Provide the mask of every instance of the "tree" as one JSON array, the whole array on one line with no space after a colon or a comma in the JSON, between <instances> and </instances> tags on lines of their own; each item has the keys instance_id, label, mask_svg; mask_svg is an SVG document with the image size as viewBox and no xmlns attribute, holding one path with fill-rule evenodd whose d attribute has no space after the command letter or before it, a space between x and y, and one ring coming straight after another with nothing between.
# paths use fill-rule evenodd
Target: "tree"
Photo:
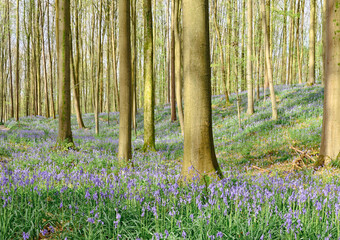
<instances>
[{"instance_id":1,"label":"tree","mask_svg":"<svg viewBox=\"0 0 340 240\"><path fill-rule=\"evenodd\" d=\"M62 143L73 143L71 127L71 102L70 79L70 67L71 51L70 53L71 45L71 37L70 14L70 0L56 0L56 30L57 52L57 60L58 68L57 72L58 76L59 94L59 127L58 140Z\"/></svg>"},{"instance_id":2,"label":"tree","mask_svg":"<svg viewBox=\"0 0 340 240\"><path fill-rule=\"evenodd\" d=\"M252 25L253 17L253 0L248 0L248 32L247 53L247 81L248 99L248 103L247 114L252 115L254 112L254 106L253 87L253 78L252 53L253 41L252 43L253 37L253 23Z\"/></svg>"},{"instance_id":3,"label":"tree","mask_svg":"<svg viewBox=\"0 0 340 240\"><path fill-rule=\"evenodd\" d=\"M17 4L16 23L16 61L16 121L19 121L19 107L20 103L19 92L20 87L19 84L19 63L19 42L20 38L19 25L19 0L17 0Z\"/></svg>"},{"instance_id":4,"label":"tree","mask_svg":"<svg viewBox=\"0 0 340 240\"><path fill-rule=\"evenodd\" d=\"M144 150L155 150L155 137L154 116L154 112L155 92L154 88L153 57L153 36L152 15L152 11L151 0L144 0L144 4L143 8L144 12L144 46L144 82L145 80L144 89L144 147L143 145Z\"/></svg>"},{"instance_id":5,"label":"tree","mask_svg":"<svg viewBox=\"0 0 340 240\"><path fill-rule=\"evenodd\" d=\"M209 23L208 0L183 0L184 58L184 102L185 106L184 111L184 159L182 169L182 176L190 178L197 174L201 175L213 175L217 172L217 176L222 177L221 171L216 158L213 141L211 99L211 78L210 57L209 34Z\"/></svg>"},{"instance_id":6,"label":"tree","mask_svg":"<svg viewBox=\"0 0 340 240\"><path fill-rule=\"evenodd\" d=\"M131 134L132 112L132 95L131 72L131 54L130 31L130 1L122 0L118 0L119 22L119 41L120 63L119 75L120 85L120 115L119 119L120 123L119 130L119 142L118 157L120 161L127 161L131 159Z\"/></svg>"},{"instance_id":7,"label":"tree","mask_svg":"<svg viewBox=\"0 0 340 240\"><path fill-rule=\"evenodd\" d=\"M325 72L324 111L323 117L322 136L321 140L320 157L316 163L316 167L322 166L332 160L339 159L340 155L340 77L339 75L340 67L340 7L337 0L328 0L326 3L325 38L326 45L325 52L325 61L326 59Z\"/></svg>"},{"instance_id":8,"label":"tree","mask_svg":"<svg viewBox=\"0 0 340 240\"><path fill-rule=\"evenodd\" d=\"M172 0L171 7L171 48L170 52L171 58L171 84L171 122L175 122L177 120L176 111L176 93L175 88L176 90L175 75L175 0Z\"/></svg>"},{"instance_id":9,"label":"tree","mask_svg":"<svg viewBox=\"0 0 340 240\"><path fill-rule=\"evenodd\" d=\"M175 81L176 99L178 111L178 118L179 118L182 135L184 134L184 116L182 104L182 59L180 29L180 15L181 11L180 2L182 0L174 0L175 9L174 20L174 26L175 48L175 52L174 50L175 58Z\"/></svg>"},{"instance_id":10,"label":"tree","mask_svg":"<svg viewBox=\"0 0 340 240\"><path fill-rule=\"evenodd\" d=\"M316 10L315 3L316 5L316 0L311 0L310 3L311 3L310 10L310 22L309 41L309 70L308 85L314 85L315 83L315 45L316 31L315 33L316 28L315 26Z\"/></svg>"},{"instance_id":11,"label":"tree","mask_svg":"<svg viewBox=\"0 0 340 240\"><path fill-rule=\"evenodd\" d=\"M276 99L273 82L273 77L272 64L270 46L270 39L266 18L267 20L265 5L265 0L261 0L262 23L263 32L264 32L265 51L266 67L265 74L267 77L269 85L270 91L271 100L272 108L272 119L277 121L278 117L277 112Z\"/></svg>"}]
</instances>

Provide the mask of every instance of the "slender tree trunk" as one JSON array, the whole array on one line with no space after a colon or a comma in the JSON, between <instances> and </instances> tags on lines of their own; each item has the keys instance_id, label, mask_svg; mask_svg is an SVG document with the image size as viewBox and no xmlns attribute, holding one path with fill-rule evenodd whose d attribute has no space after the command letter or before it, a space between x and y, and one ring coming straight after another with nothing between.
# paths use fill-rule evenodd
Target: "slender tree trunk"
<instances>
[{"instance_id":1,"label":"slender tree trunk","mask_svg":"<svg viewBox=\"0 0 340 240\"><path fill-rule=\"evenodd\" d=\"M8 49L9 63L9 67L10 85L10 92L11 110L11 115L10 113L11 118L14 118L14 100L13 85L12 66L12 59L11 40L11 32L10 25L11 27L10 20L10 5L9 0L7 0L7 12L8 30Z\"/></svg>"},{"instance_id":2,"label":"slender tree trunk","mask_svg":"<svg viewBox=\"0 0 340 240\"><path fill-rule=\"evenodd\" d=\"M122 0L118 0L119 8L119 34L120 70L120 104L120 116L119 123L120 121L119 132L119 142L118 157L120 161L128 161L132 158L131 147L131 134L132 112L132 95L131 72L131 52L130 29L130 1Z\"/></svg>"},{"instance_id":3,"label":"slender tree trunk","mask_svg":"<svg viewBox=\"0 0 340 240\"><path fill-rule=\"evenodd\" d=\"M133 86L132 88L133 92L132 113L133 128L135 132L136 135L137 131L137 119L136 121L137 113L137 78L136 80L137 74L137 64L136 66L137 60L137 28L137 17L136 0L132 0L131 3L131 7L132 13L131 11L132 21L132 33L131 31L132 49L131 53L132 61L132 82Z\"/></svg>"},{"instance_id":4,"label":"slender tree trunk","mask_svg":"<svg viewBox=\"0 0 340 240\"><path fill-rule=\"evenodd\" d=\"M54 94L54 87L53 80L54 82L53 73L53 66L51 44L51 39L50 24L49 20L50 16L49 11L50 5L49 7L49 2L48 0L47 11L47 15L48 39L48 47L49 55L50 73L50 87L51 105L51 110L53 119L57 118L56 117L55 111Z\"/></svg>"},{"instance_id":5,"label":"slender tree trunk","mask_svg":"<svg viewBox=\"0 0 340 240\"><path fill-rule=\"evenodd\" d=\"M175 30L174 32L175 24L175 6L174 1L176 0L173 0L171 4L171 122L175 122L177 120L176 111L176 97L175 84L175 45Z\"/></svg>"},{"instance_id":6,"label":"slender tree trunk","mask_svg":"<svg viewBox=\"0 0 340 240\"><path fill-rule=\"evenodd\" d=\"M340 77L339 73L340 69L339 62L340 64L340 43L339 39L340 25L340 14L338 1L334 0L326 0L325 38L326 36L325 42L327 47L325 49L325 58L326 62L325 69L325 83L324 106L322 133L320 153L320 157L316 164L316 167L323 166L324 164L329 165L330 161L340 160L340 81Z\"/></svg>"},{"instance_id":7,"label":"slender tree trunk","mask_svg":"<svg viewBox=\"0 0 340 240\"><path fill-rule=\"evenodd\" d=\"M71 37L70 14L70 0L56 0L56 30L58 66L59 97L59 128L58 139L60 142L60 144L66 143L73 143L71 127L71 104L70 81L70 55Z\"/></svg>"},{"instance_id":8,"label":"slender tree trunk","mask_svg":"<svg viewBox=\"0 0 340 240\"><path fill-rule=\"evenodd\" d=\"M214 19L214 25L216 33L217 41L219 49L220 55L221 73L222 77L223 87L226 103L227 106L230 105L229 95L227 87L226 73L225 68L224 49L223 50L221 35L218 23L217 16L217 0L214 0L214 16L213 21Z\"/></svg>"},{"instance_id":9,"label":"slender tree trunk","mask_svg":"<svg viewBox=\"0 0 340 240\"><path fill-rule=\"evenodd\" d=\"M261 0L261 1L262 23L264 35L265 43L265 57L267 66L267 70L266 73L269 85L271 98L272 108L272 119L277 121L278 117L277 112L276 99L273 82L272 66L270 48L269 35L267 25L266 17L265 0Z\"/></svg>"},{"instance_id":10,"label":"slender tree trunk","mask_svg":"<svg viewBox=\"0 0 340 240\"><path fill-rule=\"evenodd\" d=\"M311 3L310 10L310 22L309 41L309 70L308 85L314 85L315 83L315 43L316 33L315 29L316 15L316 8L315 3L316 5L316 0L311 0L310 3Z\"/></svg>"},{"instance_id":11,"label":"slender tree trunk","mask_svg":"<svg viewBox=\"0 0 340 240\"><path fill-rule=\"evenodd\" d=\"M248 99L248 105L247 114L251 116L254 112L254 106L253 87L253 68L252 64L253 52L252 45L253 47L253 41L252 43L253 37L253 0L248 0L248 32L247 53L247 79Z\"/></svg>"},{"instance_id":12,"label":"slender tree trunk","mask_svg":"<svg viewBox=\"0 0 340 240\"><path fill-rule=\"evenodd\" d=\"M323 0L322 15L322 63L323 71L322 82L323 86L325 82L326 62L326 16L327 12L326 11L327 0Z\"/></svg>"},{"instance_id":13,"label":"slender tree trunk","mask_svg":"<svg viewBox=\"0 0 340 240\"><path fill-rule=\"evenodd\" d=\"M101 38L102 32L102 28L101 30L102 24L102 1L100 1L99 17L98 22L98 51L97 55L98 59L97 64L97 76L95 82L95 91L94 95L95 109L95 130L96 134L99 134L99 113L101 104L100 99L100 87L101 67L101 61L102 43Z\"/></svg>"},{"instance_id":14,"label":"slender tree trunk","mask_svg":"<svg viewBox=\"0 0 340 240\"><path fill-rule=\"evenodd\" d=\"M180 13L181 7L180 0L174 0L175 7L174 24L175 49L175 65L176 93L176 99L178 112L178 116L180 124L182 136L184 133L184 116L182 104L182 72L181 65L182 67L181 50L181 40L179 28L180 28Z\"/></svg>"},{"instance_id":15,"label":"slender tree trunk","mask_svg":"<svg viewBox=\"0 0 340 240\"><path fill-rule=\"evenodd\" d=\"M41 44L43 63L44 79L44 83L45 101L45 117L50 118L49 100L48 85L48 76L46 62L46 57L44 39L44 15L43 11L40 12L41 22L40 20L41 28L41 36L42 46ZM48 15L47 17L49 17Z\"/></svg>"},{"instance_id":16,"label":"slender tree trunk","mask_svg":"<svg viewBox=\"0 0 340 240\"><path fill-rule=\"evenodd\" d=\"M284 0L284 11L283 32L283 39L282 58L282 65L281 63L282 68L281 83L282 85L286 84L287 78L287 71L286 73L287 65L287 13L287 4L288 0Z\"/></svg>"},{"instance_id":17,"label":"slender tree trunk","mask_svg":"<svg viewBox=\"0 0 340 240\"><path fill-rule=\"evenodd\" d=\"M20 79L19 72L19 42L20 38L19 25L19 0L17 0L17 4L16 21L16 60L16 121L19 121L20 100L19 91L20 91L20 87L19 83Z\"/></svg>"},{"instance_id":18,"label":"slender tree trunk","mask_svg":"<svg viewBox=\"0 0 340 240\"><path fill-rule=\"evenodd\" d=\"M204 178L205 175L215 175L217 172L218 177L223 178L216 158L213 140L212 124L211 95L211 78L209 38L209 23L208 0L183 0L183 18L184 40L184 87L185 109L184 128L185 132L184 137L184 159L181 174L190 179L197 175Z\"/></svg>"},{"instance_id":19,"label":"slender tree trunk","mask_svg":"<svg viewBox=\"0 0 340 240\"><path fill-rule=\"evenodd\" d=\"M120 111L120 98L118 88L117 68L116 59L116 49L115 32L116 34L115 27L115 11L116 9L114 3L116 1L112 1L112 17L111 15L112 20L111 20L113 25L111 35L112 33L111 41L112 39L112 62L113 72L114 98L115 111Z\"/></svg>"}]
</instances>

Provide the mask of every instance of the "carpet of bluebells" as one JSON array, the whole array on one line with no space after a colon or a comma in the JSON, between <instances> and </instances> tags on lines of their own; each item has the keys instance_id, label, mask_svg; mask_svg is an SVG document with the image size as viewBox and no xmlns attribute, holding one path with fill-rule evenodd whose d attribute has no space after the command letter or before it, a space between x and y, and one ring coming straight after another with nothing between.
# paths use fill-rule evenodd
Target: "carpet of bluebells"
<instances>
[{"instance_id":1,"label":"carpet of bluebells","mask_svg":"<svg viewBox=\"0 0 340 240\"><path fill-rule=\"evenodd\" d=\"M170 110L168 106L158 107L156 111L156 152L143 153L143 115L139 113L137 130L133 137L133 168L122 168L117 165L118 131L118 113L100 114L100 135L94 135L94 117L91 113L84 116L85 124L90 129L78 131L75 117L72 118L74 139L77 149L68 151L55 150L58 121L41 117L22 117L20 124L10 121L5 124L11 130L0 132L0 239L172 239L340 239L339 213L340 209L340 180L335 177L326 180L319 176L303 172L280 174L247 174L244 169L254 164L262 167L281 164L294 158L288 144L304 148L317 149L320 139L323 91L319 86L308 88L296 86L278 89L280 121L270 121L270 102L261 100L256 106L257 113L251 117L242 114L242 129L238 128L235 107L223 108L223 96L213 97L213 115L216 152L225 177L219 181L212 179L195 179L190 182L182 182L179 176L183 150L183 141L178 123L170 123ZM242 103L245 108L246 95L242 94Z\"/></svg>"}]
</instances>

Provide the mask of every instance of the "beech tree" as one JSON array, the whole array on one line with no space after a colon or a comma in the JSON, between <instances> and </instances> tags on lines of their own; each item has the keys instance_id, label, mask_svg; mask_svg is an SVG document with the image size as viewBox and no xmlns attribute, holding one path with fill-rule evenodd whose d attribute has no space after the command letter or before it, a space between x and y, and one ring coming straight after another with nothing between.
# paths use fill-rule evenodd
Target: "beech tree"
<instances>
[{"instance_id":1,"label":"beech tree","mask_svg":"<svg viewBox=\"0 0 340 240\"><path fill-rule=\"evenodd\" d=\"M155 100L154 80L154 74L153 70L154 66L153 57L153 36L152 13L152 9L151 0L144 0L144 4L143 8L144 12L144 65L144 82L145 80L144 89L144 146L144 150L155 150L155 137L154 114L154 104Z\"/></svg>"},{"instance_id":2,"label":"beech tree","mask_svg":"<svg viewBox=\"0 0 340 240\"><path fill-rule=\"evenodd\" d=\"M71 45L71 37L70 14L70 0L56 0L56 30L57 52L57 59L58 69L57 69L59 92L59 125L58 140L62 143L73 143L71 127L71 102L70 79L70 67L71 51L70 53Z\"/></svg>"},{"instance_id":3,"label":"beech tree","mask_svg":"<svg viewBox=\"0 0 340 240\"><path fill-rule=\"evenodd\" d=\"M184 64L184 123L184 157L181 175L190 178L198 174L202 177L204 175L216 175L222 177L220 169L216 158L213 140L212 126L211 93L211 77L209 35L209 23L208 0L183 0L183 10Z\"/></svg>"},{"instance_id":4,"label":"beech tree","mask_svg":"<svg viewBox=\"0 0 340 240\"><path fill-rule=\"evenodd\" d=\"M119 71L120 91L120 97L119 136L119 140L118 157L120 161L126 161L130 160L132 155L131 150L131 135L132 113L132 99L131 66L131 53L130 30L130 1L122 0L118 0L119 26L119 37L120 67Z\"/></svg>"},{"instance_id":5,"label":"beech tree","mask_svg":"<svg viewBox=\"0 0 340 240\"><path fill-rule=\"evenodd\" d=\"M326 45L325 52L325 79L324 102L324 110L321 142L320 155L318 160L316 163L316 167L322 166L329 163L332 160L339 160L340 156L340 80L340 76L339 74L340 68L340 6L338 0L326 0L325 38Z\"/></svg>"}]
</instances>

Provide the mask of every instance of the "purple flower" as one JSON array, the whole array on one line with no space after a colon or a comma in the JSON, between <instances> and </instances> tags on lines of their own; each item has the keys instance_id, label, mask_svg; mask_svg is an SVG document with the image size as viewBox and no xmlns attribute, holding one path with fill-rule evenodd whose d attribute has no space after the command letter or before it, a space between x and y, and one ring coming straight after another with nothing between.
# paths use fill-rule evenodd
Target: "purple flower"
<instances>
[{"instance_id":1,"label":"purple flower","mask_svg":"<svg viewBox=\"0 0 340 240\"><path fill-rule=\"evenodd\" d=\"M182 236L184 239L185 239L187 235L185 231L183 229Z\"/></svg>"},{"instance_id":2,"label":"purple flower","mask_svg":"<svg viewBox=\"0 0 340 240\"><path fill-rule=\"evenodd\" d=\"M88 218L87 221L93 224L95 223L95 220L92 218Z\"/></svg>"},{"instance_id":3,"label":"purple flower","mask_svg":"<svg viewBox=\"0 0 340 240\"><path fill-rule=\"evenodd\" d=\"M22 235L24 240L28 240L29 238L29 233L27 233L23 232Z\"/></svg>"},{"instance_id":4,"label":"purple flower","mask_svg":"<svg viewBox=\"0 0 340 240\"><path fill-rule=\"evenodd\" d=\"M216 237L222 238L223 237L223 233L222 232L218 232L216 235Z\"/></svg>"}]
</instances>

